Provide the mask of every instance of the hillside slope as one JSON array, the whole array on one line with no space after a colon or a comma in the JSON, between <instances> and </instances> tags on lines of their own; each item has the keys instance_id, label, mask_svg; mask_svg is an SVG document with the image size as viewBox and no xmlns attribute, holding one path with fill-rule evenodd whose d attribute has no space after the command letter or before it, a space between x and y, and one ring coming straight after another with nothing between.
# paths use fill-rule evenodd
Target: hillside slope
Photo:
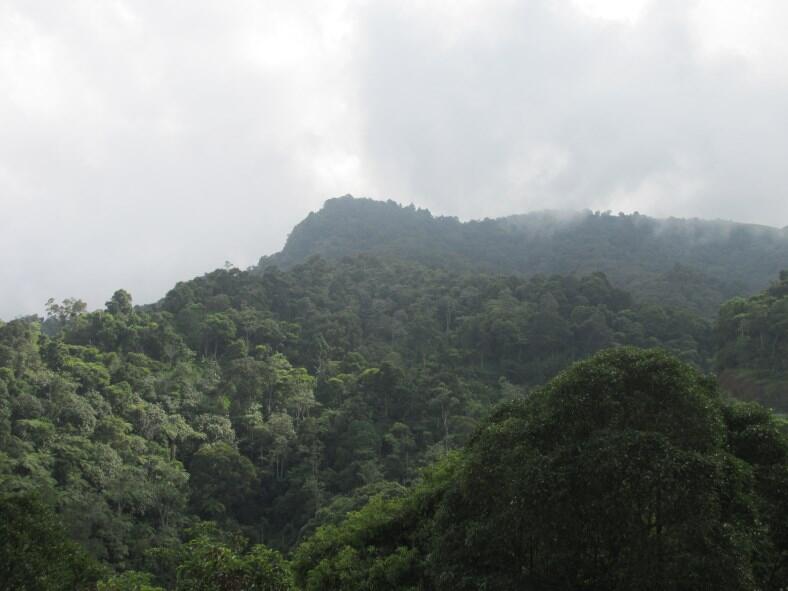
<instances>
[{"instance_id":1,"label":"hillside slope","mask_svg":"<svg viewBox=\"0 0 788 591\"><path fill-rule=\"evenodd\" d=\"M212 521L218 530L287 551L321 524L336 522L378 493L395 493L418 477L420 469L461 446L500 400L522 396L575 361L612 346L662 347L700 368L708 368L713 354L711 325L691 314L652 304L641 304L597 274L580 277L530 278L432 269L416 263L359 256L335 264L316 258L283 272L273 267L261 275L235 269L219 270L176 285L157 306L133 307L131 294L119 289L103 310L88 312L74 299L51 305L45 334L37 317L0 323L0 518L5 495L35 491L63 523L65 535L110 569L150 570L164 587L175 588L177 554L200 521ZM12 515L20 505L40 506L37 500L19 500L5 506ZM172 559L150 562L151 552L176 554ZM4 547L0 549L0 589L19 587L3 586ZM43 511L38 525L49 528L50 515Z\"/></svg>"},{"instance_id":2,"label":"hillside slope","mask_svg":"<svg viewBox=\"0 0 788 591\"><path fill-rule=\"evenodd\" d=\"M755 400L784 413L788 411L788 329L788 271L782 271L779 279L766 290L748 299L735 298L722 305L716 326L717 338L717 365L721 385L738 398Z\"/></svg>"}]
</instances>

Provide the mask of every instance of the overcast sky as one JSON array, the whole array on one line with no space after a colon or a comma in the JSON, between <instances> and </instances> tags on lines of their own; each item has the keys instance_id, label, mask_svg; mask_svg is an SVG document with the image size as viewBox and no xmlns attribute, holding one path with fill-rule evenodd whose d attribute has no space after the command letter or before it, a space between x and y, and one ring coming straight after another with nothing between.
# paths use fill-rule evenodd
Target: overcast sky
<instances>
[{"instance_id":1,"label":"overcast sky","mask_svg":"<svg viewBox=\"0 0 788 591\"><path fill-rule=\"evenodd\" d=\"M546 208L593 208L668 216L721 218L788 226L788 4L783 0L418 0L326 1L0 0L0 319L41 311L46 298L80 297L96 308L120 286L131 291L137 304L158 300L173 284L231 261L242 268L281 248L290 228L327 198L347 193L414 204L464 219L511 214Z\"/></svg>"}]
</instances>

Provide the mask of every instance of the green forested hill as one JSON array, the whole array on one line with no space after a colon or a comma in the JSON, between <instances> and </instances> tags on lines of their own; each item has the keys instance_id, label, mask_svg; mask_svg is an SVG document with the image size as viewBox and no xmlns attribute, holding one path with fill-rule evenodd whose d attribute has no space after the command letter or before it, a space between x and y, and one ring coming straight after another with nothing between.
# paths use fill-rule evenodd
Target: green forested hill
<instances>
[{"instance_id":1,"label":"green forested hill","mask_svg":"<svg viewBox=\"0 0 788 591\"><path fill-rule=\"evenodd\" d=\"M724 386L754 379L780 385L786 368L785 276L759 296L727 302L716 324L692 310L707 307L718 284L681 263L641 281L642 296L615 286L603 272L557 274L483 271L461 257L440 263L406 231L401 241L423 258L392 252L343 256L326 242L325 254L279 268L267 260L254 270L223 269L178 284L154 305L134 307L130 293L119 289L103 309L89 313L78 299L47 303L47 318L27 317L0 324L0 590L213 591L316 589L695 589L687 573L726 589L781 589L786 587L788 448L782 424L761 407L727 403L705 372L720 368ZM423 219L427 235L434 221L428 214L388 205L396 217ZM500 222L459 225L464 231ZM589 216L601 224L610 216Z\"/></svg>"},{"instance_id":2,"label":"green forested hill","mask_svg":"<svg viewBox=\"0 0 788 591\"><path fill-rule=\"evenodd\" d=\"M402 258L445 268L528 274L586 274L602 270L612 282L644 300L672 303L712 318L722 302L736 295L748 295L766 287L788 261L788 230L720 221L670 219L658 220L646 216L583 212L542 212L497 219L462 223L455 218L433 217L427 210L348 196L327 201L322 211L311 214L293 230L282 252L261 260L261 268L271 264L288 267L316 254L332 259L362 253Z\"/></svg>"},{"instance_id":3,"label":"green forested hill","mask_svg":"<svg viewBox=\"0 0 788 591\"><path fill-rule=\"evenodd\" d=\"M399 495L423 467L461 445L499 400L520 396L571 363L607 346L663 346L700 368L710 367L713 341L710 324L691 313L639 302L610 284L604 275L534 278L441 270L406 262L357 257L332 264L318 257L284 272L272 267L261 274L223 269L178 285L155 307L133 308L129 294L119 290L103 310L87 313L78 299L50 305L48 319L18 319L0 326L0 494L34 494L55 511L69 538L107 568L151 571L165 586L174 586L185 543L216 544L232 535L287 551L321 524L334 523L374 495ZM203 535L207 521L218 525L214 537Z\"/></svg>"}]
</instances>

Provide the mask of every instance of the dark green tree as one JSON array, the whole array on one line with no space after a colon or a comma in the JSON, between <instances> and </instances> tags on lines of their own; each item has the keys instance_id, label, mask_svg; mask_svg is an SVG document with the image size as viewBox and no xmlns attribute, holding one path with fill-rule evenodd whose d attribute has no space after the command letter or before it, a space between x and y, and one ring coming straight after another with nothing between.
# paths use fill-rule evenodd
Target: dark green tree
<instances>
[{"instance_id":1,"label":"dark green tree","mask_svg":"<svg viewBox=\"0 0 788 591\"><path fill-rule=\"evenodd\" d=\"M102 573L100 567L80 546L69 540L64 528L50 507L42 500L34 495L0 495L0 589L11 591L70 591L91 589Z\"/></svg>"}]
</instances>

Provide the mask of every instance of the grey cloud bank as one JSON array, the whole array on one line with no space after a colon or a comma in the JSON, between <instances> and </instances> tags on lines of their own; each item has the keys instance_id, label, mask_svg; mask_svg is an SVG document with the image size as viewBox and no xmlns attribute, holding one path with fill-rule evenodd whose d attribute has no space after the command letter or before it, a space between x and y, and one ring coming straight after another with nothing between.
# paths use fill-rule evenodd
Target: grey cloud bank
<instances>
[{"instance_id":1,"label":"grey cloud bank","mask_svg":"<svg viewBox=\"0 0 788 591\"><path fill-rule=\"evenodd\" d=\"M549 208L591 208L634 211L660 216L725 218L782 226L788 224L788 116L788 71L784 67L788 10L781 2L661 2L464 0L459 2L264 2L190 3L0 0L0 319L40 311L46 298L80 297L98 307L120 286L130 290L139 304L160 298L174 283L231 261L242 267L281 247L290 228L327 197L347 193L408 202L467 219Z\"/></svg>"}]
</instances>

